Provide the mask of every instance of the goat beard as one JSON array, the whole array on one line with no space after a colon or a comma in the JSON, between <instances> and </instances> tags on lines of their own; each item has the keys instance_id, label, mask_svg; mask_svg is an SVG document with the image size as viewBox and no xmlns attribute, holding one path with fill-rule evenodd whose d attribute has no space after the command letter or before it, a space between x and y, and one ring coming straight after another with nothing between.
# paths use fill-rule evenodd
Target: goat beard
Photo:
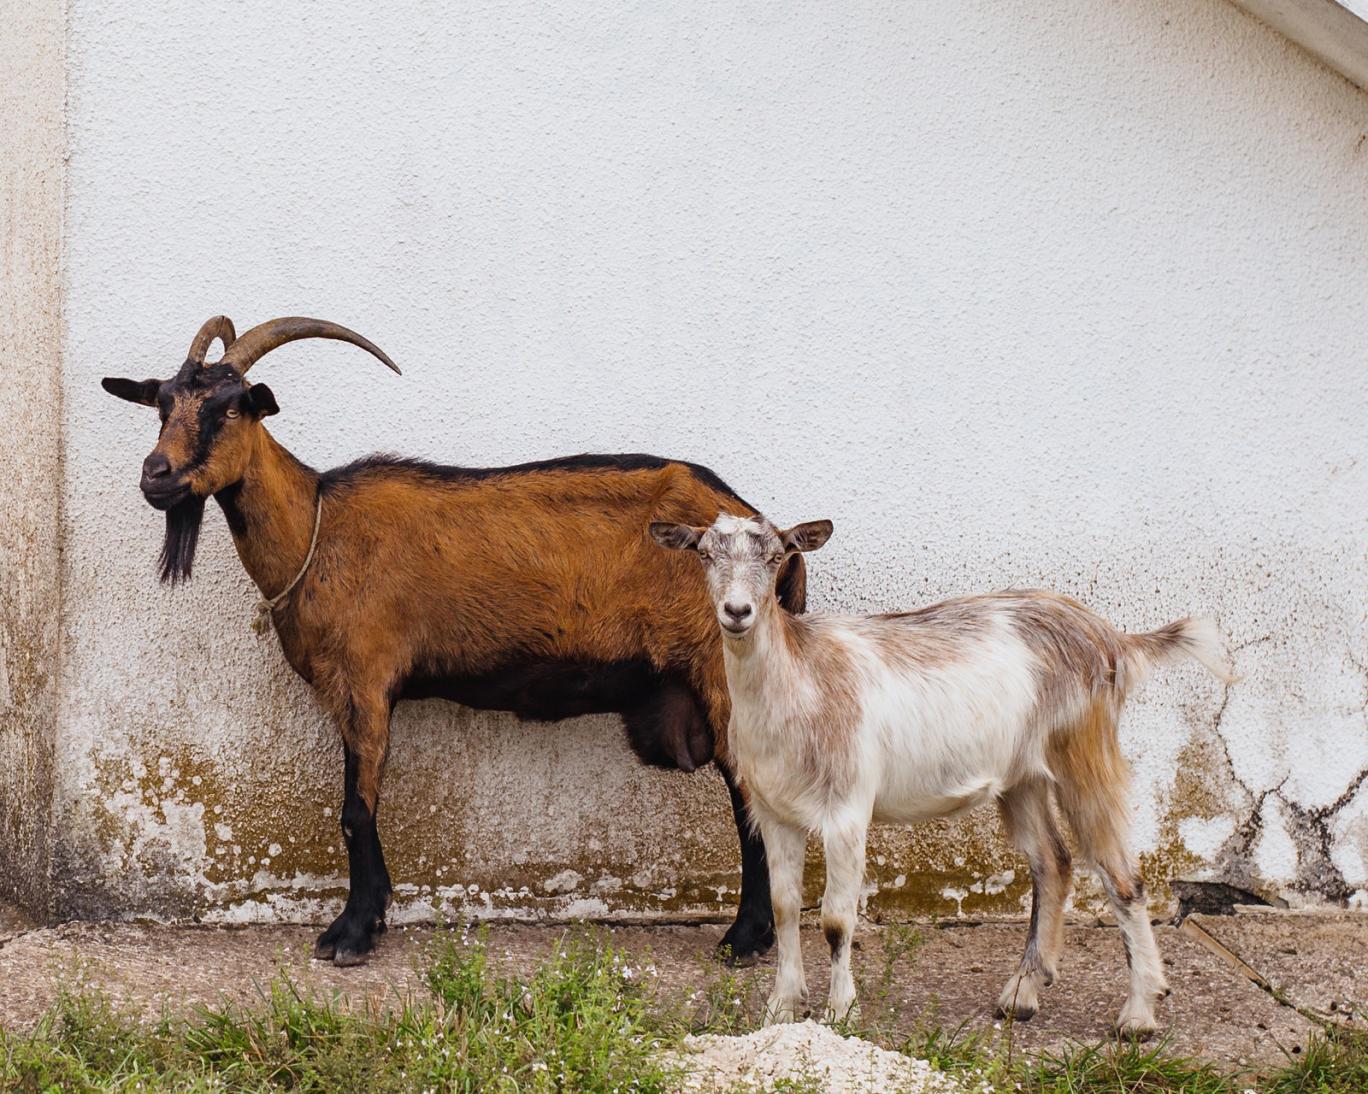
<instances>
[{"instance_id":1,"label":"goat beard","mask_svg":"<svg viewBox=\"0 0 1368 1094\"><path fill-rule=\"evenodd\" d=\"M173 586L190 578L205 506L205 499L193 495L166 510L166 532L160 559L161 581Z\"/></svg>"}]
</instances>

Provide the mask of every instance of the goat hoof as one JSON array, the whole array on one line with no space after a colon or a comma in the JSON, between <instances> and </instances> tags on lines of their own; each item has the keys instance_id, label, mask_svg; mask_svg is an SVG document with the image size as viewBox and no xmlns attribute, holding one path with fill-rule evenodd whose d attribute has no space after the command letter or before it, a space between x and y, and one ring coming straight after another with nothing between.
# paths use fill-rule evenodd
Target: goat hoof
<instances>
[{"instance_id":1,"label":"goat hoof","mask_svg":"<svg viewBox=\"0 0 1368 1094\"><path fill-rule=\"evenodd\" d=\"M331 960L335 967L353 967L366 964L370 957L372 950L370 949L364 951L339 949Z\"/></svg>"},{"instance_id":2,"label":"goat hoof","mask_svg":"<svg viewBox=\"0 0 1368 1094\"><path fill-rule=\"evenodd\" d=\"M738 920L724 935L717 948L717 957L725 964L735 967L748 967L757 963L762 956L773 947L775 939L772 922L756 923Z\"/></svg>"},{"instance_id":3,"label":"goat hoof","mask_svg":"<svg viewBox=\"0 0 1368 1094\"><path fill-rule=\"evenodd\" d=\"M387 929L384 920L379 917L350 916L344 911L316 941L313 953L314 959L328 961L339 967L348 967L364 964L376 947L377 939Z\"/></svg>"},{"instance_id":4,"label":"goat hoof","mask_svg":"<svg viewBox=\"0 0 1368 1094\"><path fill-rule=\"evenodd\" d=\"M1137 1042L1147 1041L1155 1034L1157 1027L1153 1019L1144 1017L1122 1017L1118 1022L1115 1029L1117 1035L1120 1039Z\"/></svg>"},{"instance_id":5,"label":"goat hoof","mask_svg":"<svg viewBox=\"0 0 1368 1094\"><path fill-rule=\"evenodd\" d=\"M343 938L336 944L331 962L338 967L352 967L365 964L375 950L380 929L377 924L359 937Z\"/></svg>"},{"instance_id":6,"label":"goat hoof","mask_svg":"<svg viewBox=\"0 0 1368 1094\"><path fill-rule=\"evenodd\" d=\"M339 941L342 936L341 919L335 922L316 939L312 955L315 960L332 961L335 955Z\"/></svg>"}]
</instances>

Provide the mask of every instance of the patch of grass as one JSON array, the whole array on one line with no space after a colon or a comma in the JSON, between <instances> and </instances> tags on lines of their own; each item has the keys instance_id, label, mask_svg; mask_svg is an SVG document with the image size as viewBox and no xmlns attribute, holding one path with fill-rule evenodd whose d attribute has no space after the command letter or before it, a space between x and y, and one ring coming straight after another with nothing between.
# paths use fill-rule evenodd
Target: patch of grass
<instances>
[{"instance_id":1,"label":"patch of grass","mask_svg":"<svg viewBox=\"0 0 1368 1094\"><path fill-rule=\"evenodd\" d=\"M1266 1079L1260 1088L1272 1094L1358 1094L1368 1090L1368 1032L1328 1027L1323 1034L1311 1037L1302 1053L1289 1056L1289 1062L1282 1070Z\"/></svg>"},{"instance_id":2,"label":"patch of grass","mask_svg":"<svg viewBox=\"0 0 1368 1094\"><path fill-rule=\"evenodd\" d=\"M151 1087L168 1053L158 1037L150 1037L126 1016L117 1012L106 997L90 993L63 994L29 1037L15 1037L0 1030L0 1084L7 1088L36 1091L114 1089L134 1089L139 1082Z\"/></svg>"},{"instance_id":3,"label":"patch of grass","mask_svg":"<svg viewBox=\"0 0 1368 1094\"><path fill-rule=\"evenodd\" d=\"M528 980L491 977L482 944L462 950L449 944L428 973L428 986L447 1014L456 1015L466 1057L489 1062L484 1074L491 1084L505 1074L517 1077L521 1089L651 1090L662 1089L667 1077L656 1057L665 1040L648 1006L639 971L622 954L591 936L563 942L549 961L543 962Z\"/></svg>"},{"instance_id":4,"label":"patch of grass","mask_svg":"<svg viewBox=\"0 0 1368 1094\"><path fill-rule=\"evenodd\" d=\"M649 1016L646 996L634 978L635 970L614 950L577 940L565 943L527 979L492 974L484 944L447 941L434 954L426 975L427 995L384 1013L349 1012L334 1001L304 995L285 977L274 982L262 1006L199 1010L188 1018L145 1023L91 994L64 996L30 1036L0 1033L0 1088L36 1091L166 1089L184 1090L415 1091L661 1091L673 1074L659 1054L670 1043Z\"/></svg>"},{"instance_id":5,"label":"patch of grass","mask_svg":"<svg viewBox=\"0 0 1368 1094\"><path fill-rule=\"evenodd\" d=\"M658 1012L664 1022L679 1033L735 1035L749 1033L754 1029L763 1010L763 994L767 976L716 964L706 959L699 966L698 979L704 982L704 987L692 993L680 1003L657 999Z\"/></svg>"},{"instance_id":6,"label":"patch of grass","mask_svg":"<svg viewBox=\"0 0 1368 1094\"><path fill-rule=\"evenodd\" d=\"M921 1029L895 1046L906 1054L930 1060L940 1070L959 1079L970 1090L1020 1091L1024 1094L1218 1094L1362 1094L1368 1090L1368 1032L1333 1029L1312 1038L1301 1054L1289 1055L1284 1067L1257 1073L1234 1073L1211 1063L1171 1053L1166 1044L1144 1045L1114 1041L1093 1045L1076 1044L1058 1052L1009 1057L1001 1041L994 1042L986 1033L961 1027L950 1032L936 1026Z\"/></svg>"},{"instance_id":7,"label":"patch of grass","mask_svg":"<svg viewBox=\"0 0 1368 1094\"><path fill-rule=\"evenodd\" d=\"M989 1036L982 1031L970 1029L965 1022L949 1031L938 1025L918 1025L914 1032L887 1046L910 1056L928 1060L940 1071L957 1076L999 1077L1006 1074L1008 1069L1005 1059L994 1047Z\"/></svg>"},{"instance_id":8,"label":"patch of grass","mask_svg":"<svg viewBox=\"0 0 1368 1094\"><path fill-rule=\"evenodd\" d=\"M1233 1094L1244 1089L1235 1078L1206 1063L1167 1053L1165 1045L1148 1046L1125 1043L1109 1043L1098 1046L1073 1046L1058 1054L1048 1053L1022 1062L1016 1070L1021 1090L1037 1094L1168 1094L1173 1091L1188 1094Z\"/></svg>"},{"instance_id":9,"label":"patch of grass","mask_svg":"<svg viewBox=\"0 0 1368 1094\"><path fill-rule=\"evenodd\" d=\"M848 1022L842 1032L864 1036L870 1039L881 1039L882 1031L890 1029L897 1023L900 1010L894 990L900 978L910 975L924 942L922 932L914 925L895 923L887 926L881 931L882 962L876 976L858 978L859 1015Z\"/></svg>"}]
</instances>

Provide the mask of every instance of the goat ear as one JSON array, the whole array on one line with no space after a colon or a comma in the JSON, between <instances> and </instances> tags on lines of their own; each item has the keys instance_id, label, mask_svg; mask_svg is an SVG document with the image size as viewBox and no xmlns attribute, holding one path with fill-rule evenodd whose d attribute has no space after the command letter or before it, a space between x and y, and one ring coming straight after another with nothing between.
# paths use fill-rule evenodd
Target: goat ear
<instances>
[{"instance_id":1,"label":"goat ear","mask_svg":"<svg viewBox=\"0 0 1368 1094\"><path fill-rule=\"evenodd\" d=\"M109 393L124 400L150 406L156 406L156 395L162 381L151 379L140 381L122 378L107 377L101 380L101 387Z\"/></svg>"},{"instance_id":2,"label":"goat ear","mask_svg":"<svg viewBox=\"0 0 1368 1094\"><path fill-rule=\"evenodd\" d=\"M247 390L243 398L243 402L248 410L258 418L273 415L279 413L279 407L270 388L264 384L252 384Z\"/></svg>"},{"instance_id":3,"label":"goat ear","mask_svg":"<svg viewBox=\"0 0 1368 1094\"><path fill-rule=\"evenodd\" d=\"M649 527L650 535L660 546L674 550L696 550L699 541L705 529L692 527L687 525L663 522L652 522Z\"/></svg>"},{"instance_id":4,"label":"goat ear","mask_svg":"<svg viewBox=\"0 0 1368 1094\"><path fill-rule=\"evenodd\" d=\"M828 520L801 523L779 534L786 551L806 552L816 550L825 544L833 532L833 523Z\"/></svg>"}]
</instances>

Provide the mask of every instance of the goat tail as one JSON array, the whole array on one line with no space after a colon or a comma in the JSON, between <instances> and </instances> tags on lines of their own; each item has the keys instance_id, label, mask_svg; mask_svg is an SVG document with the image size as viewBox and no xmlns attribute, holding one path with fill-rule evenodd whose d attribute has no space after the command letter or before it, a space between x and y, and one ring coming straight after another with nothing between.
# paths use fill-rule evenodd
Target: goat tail
<instances>
[{"instance_id":1,"label":"goat tail","mask_svg":"<svg viewBox=\"0 0 1368 1094\"><path fill-rule=\"evenodd\" d=\"M1142 678L1152 667L1182 655L1190 656L1201 664L1215 677L1225 683L1234 683L1237 678L1226 660L1220 633L1211 619L1187 617L1150 632L1124 635L1134 678Z\"/></svg>"}]
</instances>

